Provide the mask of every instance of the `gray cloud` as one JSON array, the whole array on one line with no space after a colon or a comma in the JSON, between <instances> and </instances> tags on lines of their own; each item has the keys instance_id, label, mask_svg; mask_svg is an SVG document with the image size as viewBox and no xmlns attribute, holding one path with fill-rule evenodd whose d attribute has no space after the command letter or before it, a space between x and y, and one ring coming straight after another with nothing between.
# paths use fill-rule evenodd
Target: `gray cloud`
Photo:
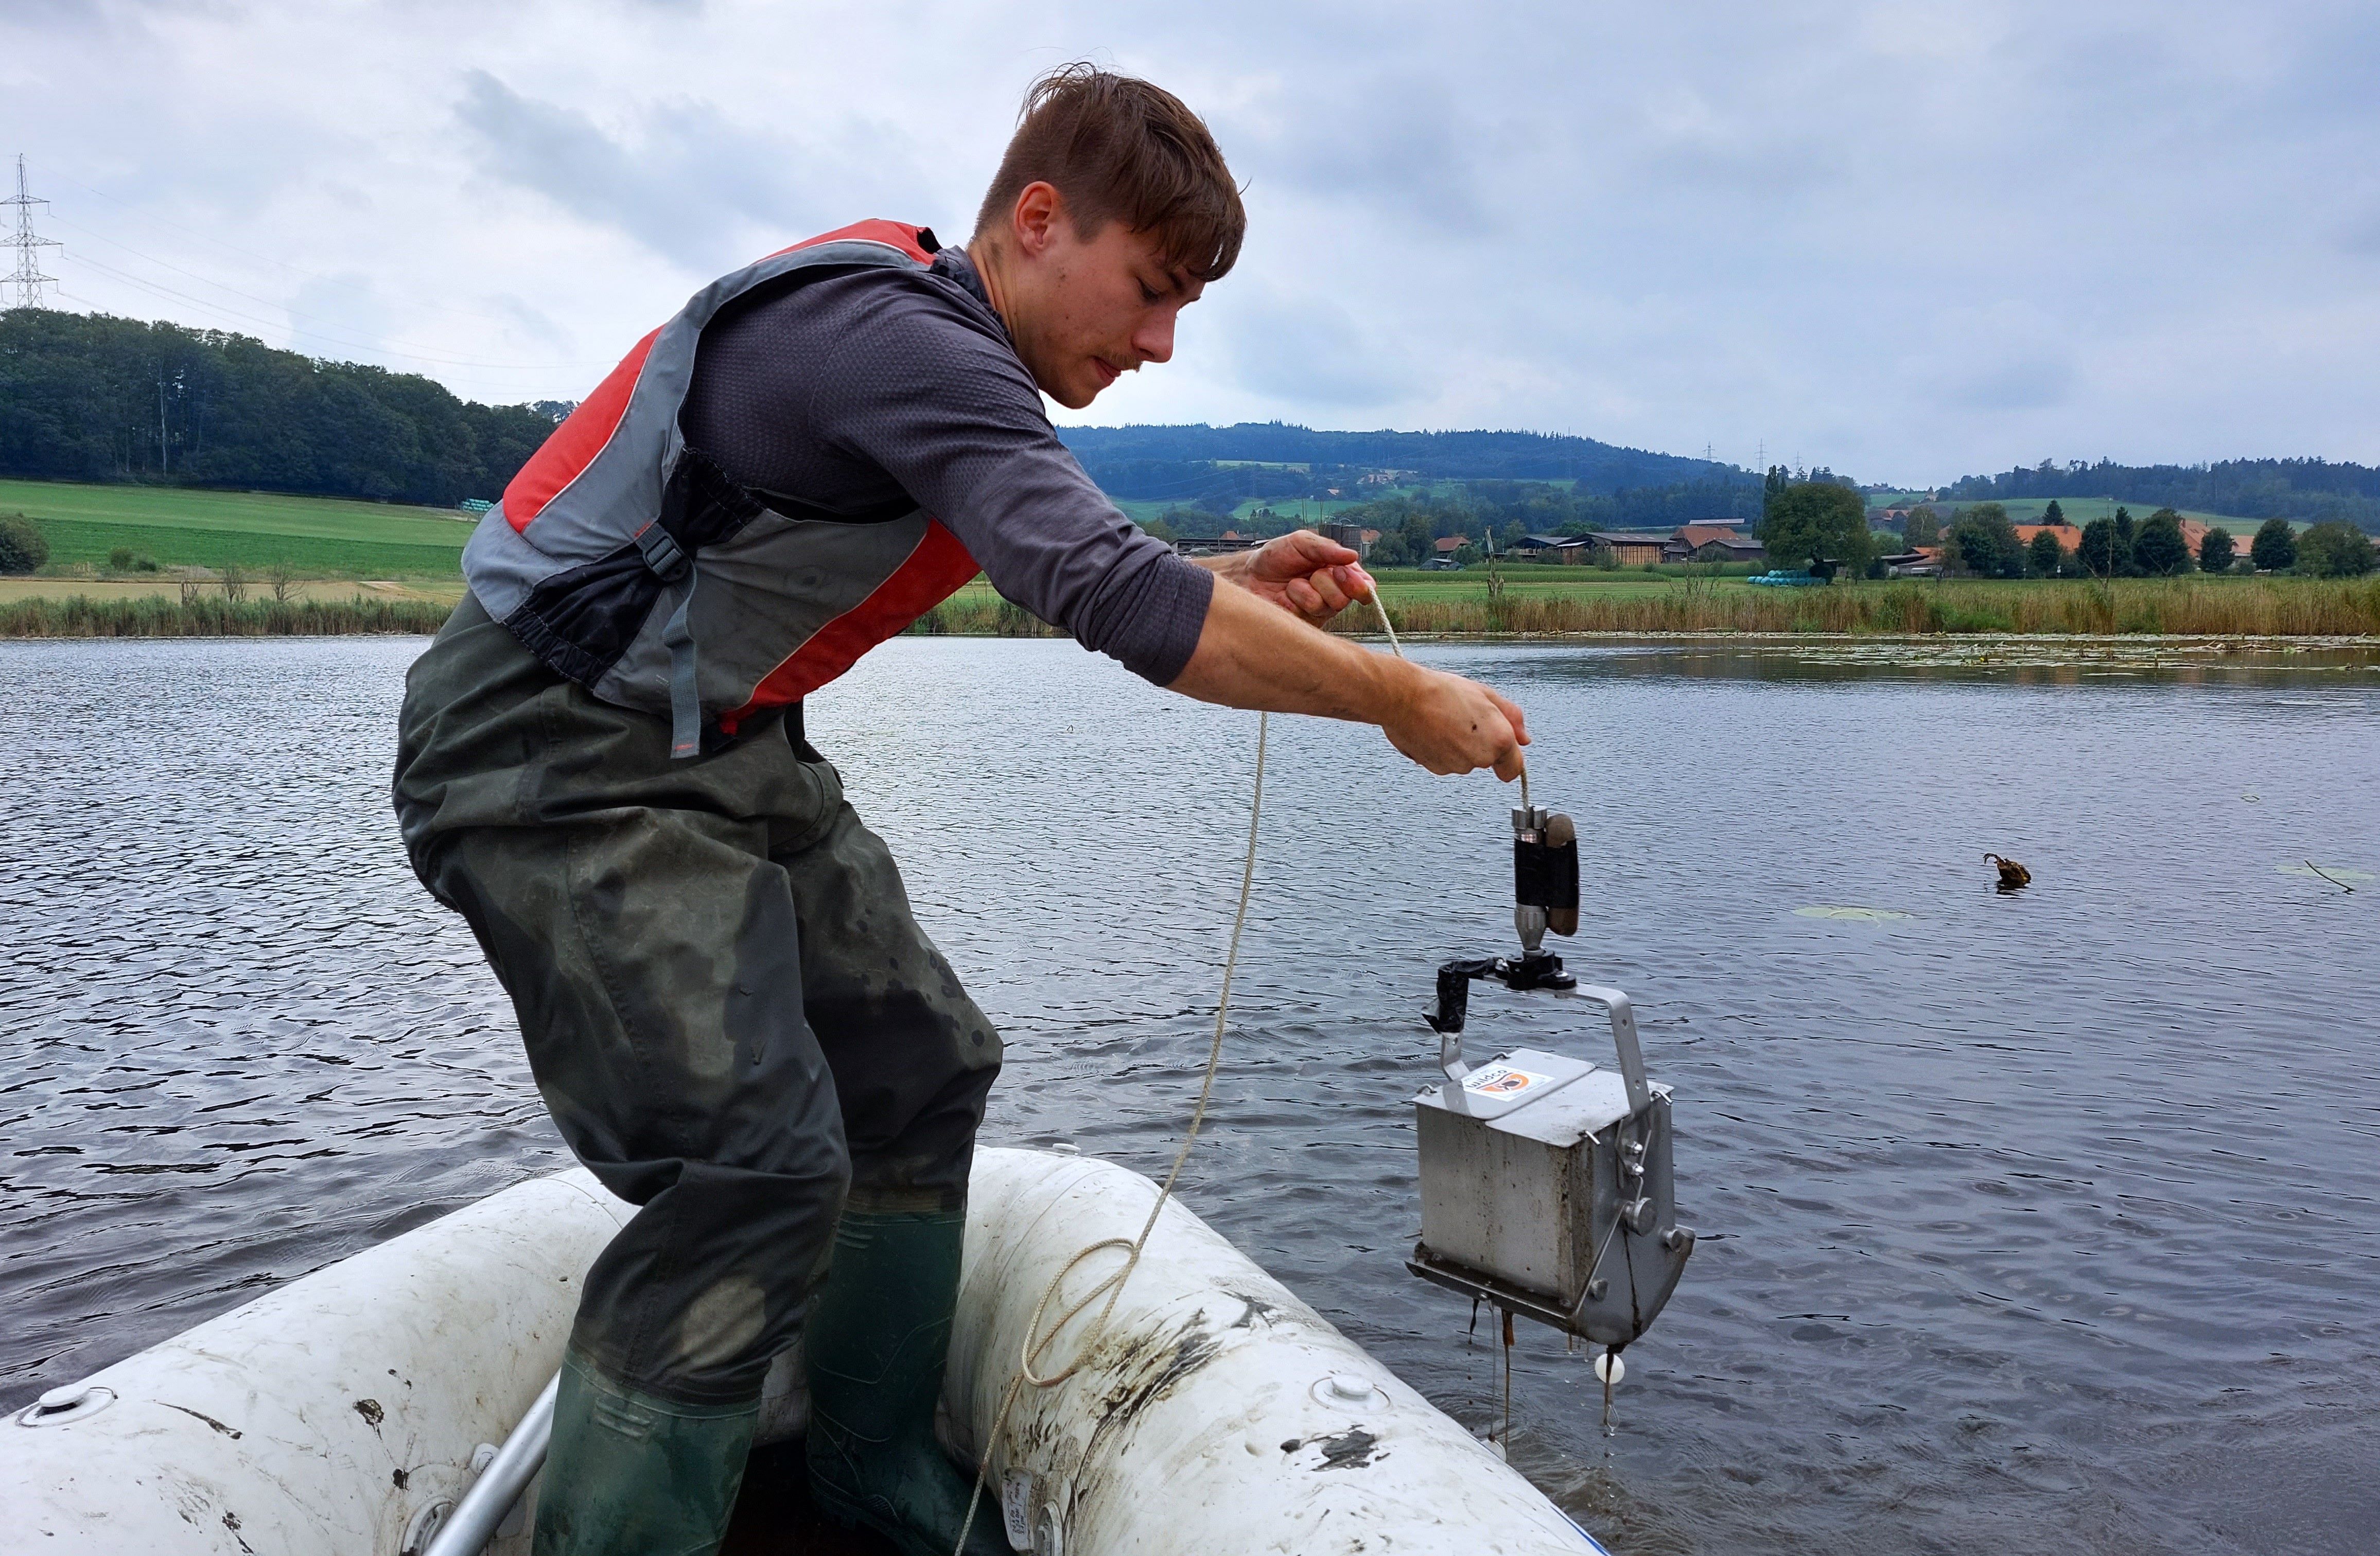
<instances>
[{"instance_id":1,"label":"gray cloud","mask_svg":"<svg viewBox=\"0 0 2380 1556\"><path fill-rule=\"evenodd\" d=\"M477 397L573 397L696 283L783 241L869 214L964 228L1033 72L1086 54L1160 80L1209 117L1248 190L1253 224L1243 263L1184 323L1180 356L1104 395L1093 417L1542 427L1751 462L1759 444L1876 477L1929 481L2063 449L2130 459L2217 457L2282 449L2380 460L2380 314L2368 300L2380 218L2368 169L2380 164L2380 18L2364 0L2279 0L2251 9L2129 0L1859 0L1651 7L1590 0L1458 9L1390 0L1362 7L1232 1L1135 13L1091 0L920 0L910 7L790 7L766 0L526 0L513 7L431 0L364 7L49 3L0 13L0 72L60 219L205 280L94 246L111 267L223 305L197 323L295 306L310 274L369 284L392 366L435 370ZM69 291L93 303L152 316L184 308L72 264Z\"/></svg>"},{"instance_id":2,"label":"gray cloud","mask_svg":"<svg viewBox=\"0 0 2380 1556\"><path fill-rule=\"evenodd\" d=\"M725 124L715 110L698 104L668 104L649 115L640 145L633 149L608 134L582 111L524 96L484 70L467 71L456 118L472 136L480 164L489 174L547 198L584 220L614 227L687 264L719 263L727 238L743 224L778 219L798 227L810 213L783 170L792 160L786 150Z\"/></svg>"},{"instance_id":3,"label":"gray cloud","mask_svg":"<svg viewBox=\"0 0 2380 1556\"><path fill-rule=\"evenodd\" d=\"M1324 289L1311 287L1299 294L1269 296L1236 313L1229 331L1237 381L1271 402L1310 407L1316 412L1344 413L1377 409L1401 399L1410 388L1409 367L1399 353Z\"/></svg>"}]
</instances>

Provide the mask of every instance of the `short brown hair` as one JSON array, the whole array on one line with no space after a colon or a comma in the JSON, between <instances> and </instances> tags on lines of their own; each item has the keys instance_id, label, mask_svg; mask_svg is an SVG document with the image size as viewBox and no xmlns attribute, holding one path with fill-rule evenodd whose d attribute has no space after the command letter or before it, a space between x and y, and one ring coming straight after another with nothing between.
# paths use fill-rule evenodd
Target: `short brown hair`
<instances>
[{"instance_id":1,"label":"short brown hair","mask_svg":"<svg viewBox=\"0 0 2380 1556\"><path fill-rule=\"evenodd\" d=\"M978 214L978 234L999 228L1025 188L1036 181L1050 183L1063 199L1077 234L1088 238L1112 220L1123 220L1131 231L1155 234L1168 261L1205 283L1225 275L1238 257L1246 224L1243 203L1221 153L1204 123L1175 96L1146 81L1102 71L1086 62L1057 67L1034 81L1026 92L1017 127Z\"/></svg>"}]
</instances>

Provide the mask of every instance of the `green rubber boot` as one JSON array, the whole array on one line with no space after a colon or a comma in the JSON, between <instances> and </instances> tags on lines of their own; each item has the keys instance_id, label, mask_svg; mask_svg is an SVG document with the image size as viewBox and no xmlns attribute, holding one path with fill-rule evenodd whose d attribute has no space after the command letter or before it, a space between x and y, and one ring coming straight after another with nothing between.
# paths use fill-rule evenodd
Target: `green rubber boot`
<instances>
[{"instance_id":1,"label":"green rubber boot","mask_svg":"<svg viewBox=\"0 0 2380 1556\"><path fill-rule=\"evenodd\" d=\"M702 1408L662 1401L606 1380L574 1355L565 1358L555 1402L552 1441L537 1501L532 1556L710 1556L723 1538L736 1500L759 1417L759 1404Z\"/></svg>"},{"instance_id":2,"label":"green rubber boot","mask_svg":"<svg viewBox=\"0 0 2380 1556\"><path fill-rule=\"evenodd\" d=\"M811 1406L806 1448L813 1501L832 1520L874 1529L907 1556L953 1556L974 1481L943 1453L932 1431L944 1370L959 1278L965 1212L897 1213L846 1210L839 1222L831 1272L804 1328ZM989 1491L977 1507L966 1556L1009 1556L997 1498Z\"/></svg>"}]
</instances>

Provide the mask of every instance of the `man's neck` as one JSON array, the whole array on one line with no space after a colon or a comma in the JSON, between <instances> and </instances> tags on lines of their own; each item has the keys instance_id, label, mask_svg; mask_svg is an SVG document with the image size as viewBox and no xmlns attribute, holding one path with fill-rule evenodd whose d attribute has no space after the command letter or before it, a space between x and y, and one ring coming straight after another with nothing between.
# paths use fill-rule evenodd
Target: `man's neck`
<instances>
[{"instance_id":1,"label":"man's neck","mask_svg":"<svg viewBox=\"0 0 2380 1556\"><path fill-rule=\"evenodd\" d=\"M993 309L1003 324L1013 332L1008 305L1009 296L1005 257L999 245L990 238L978 235L965 247L965 254L974 267Z\"/></svg>"}]
</instances>

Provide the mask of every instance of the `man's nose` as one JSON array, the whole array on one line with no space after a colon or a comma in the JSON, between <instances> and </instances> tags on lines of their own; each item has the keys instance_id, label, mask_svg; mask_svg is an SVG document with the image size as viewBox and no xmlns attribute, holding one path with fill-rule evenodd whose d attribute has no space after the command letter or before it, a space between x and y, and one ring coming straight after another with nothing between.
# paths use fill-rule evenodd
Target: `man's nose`
<instances>
[{"instance_id":1,"label":"man's nose","mask_svg":"<svg viewBox=\"0 0 2380 1556\"><path fill-rule=\"evenodd\" d=\"M1147 321L1135 332L1132 341L1133 347L1142 361L1162 364L1169 361L1173 352L1175 316L1172 310L1165 309Z\"/></svg>"}]
</instances>

